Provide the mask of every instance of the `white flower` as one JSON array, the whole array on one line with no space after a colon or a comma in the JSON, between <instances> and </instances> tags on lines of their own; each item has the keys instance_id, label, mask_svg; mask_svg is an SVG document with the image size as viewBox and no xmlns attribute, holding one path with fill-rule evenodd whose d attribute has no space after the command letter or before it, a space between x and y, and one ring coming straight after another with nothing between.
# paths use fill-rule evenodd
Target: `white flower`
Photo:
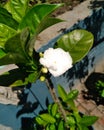
<instances>
[{"instance_id":1,"label":"white flower","mask_svg":"<svg viewBox=\"0 0 104 130\"><path fill-rule=\"evenodd\" d=\"M41 59L40 57L40 62L43 66L48 68L49 72L55 77L59 76L66 72L68 69L72 67L72 59L69 53L64 51L63 49L59 48L56 49L51 48L47 49L44 53L44 55Z\"/></svg>"}]
</instances>

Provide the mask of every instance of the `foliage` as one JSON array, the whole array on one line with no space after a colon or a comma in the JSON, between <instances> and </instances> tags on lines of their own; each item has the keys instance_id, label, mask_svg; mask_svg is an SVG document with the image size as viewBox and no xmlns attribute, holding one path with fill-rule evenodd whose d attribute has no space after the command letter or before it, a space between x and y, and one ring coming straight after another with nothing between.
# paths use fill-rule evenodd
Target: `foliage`
<instances>
[{"instance_id":1,"label":"foliage","mask_svg":"<svg viewBox=\"0 0 104 130\"><path fill-rule=\"evenodd\" d=\"M18 66L17 71L20 72L21 70L22 74L22 75L18 81L18 74L17 76L17 80L9 85L11 86L15 86L19 85L19 86L27 84L30 82L34 82L39 78L40 74L39 54L34 50L34 47L37 35L42 31L51 26L59 22L60 22L64 21L56 18L53 18L50 16L52 12L63 5L64 4L52 4L54 5L46 4L38 4L31 7L29 4L29 0L10 0L2 7L0 7L0 55L0 65L16 64ZM5 77L12 74L13 73L9 72L2 75L5 76Z\"/></svg>"},{"instance_id":2,"label":"foliage","mask_svg":"<svg viewBox=\"0 0 104 130\"><path fill-rule=\"evenodd\" d=\"M95 84L97 91L102 98L104 98L104 82L100 80L98 80Z\"/></svg>"},{"instance_id":3,"label":"foliage","mask_svg":"<svg viewBox=\"0 0 104 130\"><path fill-rule=\"evenodd\" d=\"M37 122L36 129L38 125L42 126L43 128L44 129L49 130L53 129L51 130L66 130L70 128L70 130L88 130L89 126L91 126L98 118L99 117L85 115L81 114L78 110L74 102L74 101L77 97L78 95L78 90L72 90L68 93L65 92L64 88L60 85L58 85L58 92L61 99L61 104L64 109L66 113L66 121L64 120L62 115L60 114L58 110L59 108L57 104L56 103L50 104L49 104L47 113L40 114L35 118L36 124Z\"/></svg>"}]
</instances>

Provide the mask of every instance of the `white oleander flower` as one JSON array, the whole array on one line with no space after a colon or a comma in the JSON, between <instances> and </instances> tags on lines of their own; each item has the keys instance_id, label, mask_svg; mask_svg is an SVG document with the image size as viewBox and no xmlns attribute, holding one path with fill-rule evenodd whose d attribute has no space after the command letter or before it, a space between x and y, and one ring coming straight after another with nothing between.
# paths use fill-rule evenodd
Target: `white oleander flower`
<instances>
[{"instance_id":1,"label":"white oleander flower","mask_svg":"<svg viewBox=\"0 0 104 130\"><path fill-rule=\"evenodd\" d=\"M55 77L59 76L66 72L68 69L72 67L72 59L69 53L64 51L63 49L59 48L56 49L51 48L47 49L44 53L44 56L40 58L40 63L49 70L50 73Z\"/></svg>"}]
</instances>

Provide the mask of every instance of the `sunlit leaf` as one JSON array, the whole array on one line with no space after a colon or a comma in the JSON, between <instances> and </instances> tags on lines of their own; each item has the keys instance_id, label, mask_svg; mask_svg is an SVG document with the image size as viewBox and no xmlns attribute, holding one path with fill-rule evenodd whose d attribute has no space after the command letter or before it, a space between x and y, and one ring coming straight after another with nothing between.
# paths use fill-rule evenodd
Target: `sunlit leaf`
<instances>
[{"instance_id":1,"label":"sunlit leaf","mask_svg":"<svg viewBox=\"0 0 104 130\"><path fill-rule=\"evenodd\" d=\"M55 118L50 115L51 114L45 113L43 114L41 114L40 117L45 121L49 123L55 123L56 122Z\"/></svg>"},{"instance_id":2,"label":"sunlit leaf","mask_svg":"<svg viewBox=\"0 0 104 130\"><path fill-rule=\"evenodd\" d=\"M83 58L88 52L91 48L93 44L94 38L92 34L92 33L89 32L85 30L77 29L79 30L75 30L71 32L68 32L70 33L64 35L60 38L58 39L57 43L57 47L64 49L64 50L69 52L72 57L73 61L73 63L77 62Z\"/></svg>"},{"instance_id":3,"label":"sunlit leaf","mask_svg":"<svg viewBox=\"0 0 104 130\"><path fill-rule=\"evenodd\" d=\"M12 0L8 1L6 5L5 6L5 7L12 15L14 19L20 23L22 18L23 18L28 10L29 5L29 1L31 0Z\"/></svg>"},{"instance_id":4,"label":"sunlit leaf","mask_svg":"<svg viewBox=\"0 0 104 130\"><path fill-rule=\"evenodd\" d=\"M4 46L7 40L16 34L16 31L13 29L5 25L0 23L0 48L4 48Z\"/></svg>"},{"instance_id":5,"label":"sunlit leaf","mask_svg":"<svg viewBox=\"0 0 104 130\"><path fill-rule=\"evenodd\" d=\"M47 124L47 122L42 119L42 118L38 116L38 117L35 118L36 122L40 125L44 125L43 126Z\"/></svg>"},{"instance_id":6,"label":"sunlit leaf","mask_svg":"<svg viewBox=\"0 0 104 130\"><path fill-rule=\"evenodd\" d=\"M5 9L0 7L0 23L1 23L8 26L9 27L15 30L17 30L18 26L18 22L13 19L11 14ZM1 29L0 28L0 30L1 30Z\"/></svg>"},{"instance_id":7,"label":"sunlit leaf","mask_svg":"<svg viewBox=\"0 0 104 130\"><path fill-rule=\"evenodd\" d=\"M58 93L60 97L61 97L63 101L66 101L67 99L67 94L64 89L61 85L58 85Z\"/></svg>"}]
</instances>

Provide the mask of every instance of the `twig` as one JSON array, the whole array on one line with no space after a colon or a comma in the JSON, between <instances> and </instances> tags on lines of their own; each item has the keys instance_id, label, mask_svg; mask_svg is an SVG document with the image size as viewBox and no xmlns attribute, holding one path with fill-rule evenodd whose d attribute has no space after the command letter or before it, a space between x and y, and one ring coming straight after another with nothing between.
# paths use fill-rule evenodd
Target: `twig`
<instances>
[{"instance_id":1,"label":"twig","mask_svg":"<svg viewBox=\"0 0 104 130\"><path fill-rule=\"evenodd\" d=\"M62 106L60 101L59 98L58 98L55 90L51 80L50 79L50 75L46 80L46 85L51 95L54 102L58 104L59 108L59 111L63 117L66 123L66 113Z\"/></svg>"}]
</instances>

